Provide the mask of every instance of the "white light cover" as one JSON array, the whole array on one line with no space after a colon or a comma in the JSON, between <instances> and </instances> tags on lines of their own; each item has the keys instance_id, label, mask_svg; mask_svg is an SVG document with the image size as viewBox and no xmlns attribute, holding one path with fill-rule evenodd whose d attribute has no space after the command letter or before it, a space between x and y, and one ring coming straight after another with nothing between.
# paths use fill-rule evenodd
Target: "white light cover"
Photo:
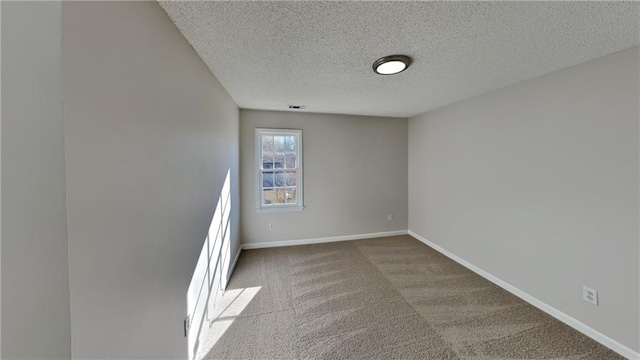
<instances>
[{"instance_id":1,"label":"white light cover","mask_svg":"<svg viewBox=\"0 0 640 360\"><path fill-rule=\"evenodd\" d=\"M394 60L395 61L390 61L382 64L378 66L376 70L378 73L386 75L398 73L402 71L406 68L406 64L400 61Z\"/></svg>"}]
</instances>

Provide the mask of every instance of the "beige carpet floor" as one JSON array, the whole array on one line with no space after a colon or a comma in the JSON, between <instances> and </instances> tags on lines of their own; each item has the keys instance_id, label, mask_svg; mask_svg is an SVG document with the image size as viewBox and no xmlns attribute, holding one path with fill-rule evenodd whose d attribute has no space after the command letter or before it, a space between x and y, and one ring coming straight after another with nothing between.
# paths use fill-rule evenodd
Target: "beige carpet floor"
<instances>
[{"instance_id":1,"label":"beige carpet floor","mask_svg":"<svg viewBox=\"0 0 640 360\"><path fill-rule=\"evenodd\" d=\"M484 279L409 236L392 237L322 244L243 251L221 304L217 309L208 338L201 346L198 357L204 359L454 359L480 360L531 359L603 360L623 358Z\"/></svg>"}]
</instances>

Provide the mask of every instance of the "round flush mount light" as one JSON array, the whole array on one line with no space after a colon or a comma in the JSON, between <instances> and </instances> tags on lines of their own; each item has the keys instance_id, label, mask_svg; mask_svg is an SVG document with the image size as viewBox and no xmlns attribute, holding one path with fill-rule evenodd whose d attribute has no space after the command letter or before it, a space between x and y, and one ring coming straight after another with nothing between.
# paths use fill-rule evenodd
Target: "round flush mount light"
<instances>
[{"instance_id":1,"label":"round flush mount light","mask_svg":"<svg viewBox=\"0 0 640 360\"><path fill-rule=\"evenodd\" d=\"M391 75L399 73L407 69L411 64L412 60L409 56L396 54L398 55L391 55L383 57L379 59L374 62L372 67L374 72L381 75Z\"/></svg>"}]
</instances>

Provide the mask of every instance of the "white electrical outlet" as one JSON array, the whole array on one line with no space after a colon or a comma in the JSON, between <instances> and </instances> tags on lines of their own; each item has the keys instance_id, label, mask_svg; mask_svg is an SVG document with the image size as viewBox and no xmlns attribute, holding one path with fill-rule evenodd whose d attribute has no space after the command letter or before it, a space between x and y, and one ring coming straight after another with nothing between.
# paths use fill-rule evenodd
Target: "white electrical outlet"
<instances>
[{"instance_id":1,"label":"white electrical outlet","mask_svg":"<svg viewBox=\"0 0 640 360\"><path fill-rule=\"evenodd\" d=\"M584 300L598 306L598 294L597 290L592 289L585 286L583 286L583 300Z\"/></svg>"},{"instance_id":2,"label":"white electrical outlet","mask_svg":"<svg viewBox=\"0 0 640 360\"><path fill-rule=\"evenodd\" d=\"M274 230L275 226L274 223L269 223L268 227L270 231L271 230Z\"/></svg>"},{"instance_id":3,"label":"white electrical outlet","mask_svg":"<svg viewBox=\"0 0 640 360\"><path fill-rule=\"evenodd\" d=\"M392 214L388 214L388 221L392 221L393 219L393 215Z\"/></svg>"}]
</instances>

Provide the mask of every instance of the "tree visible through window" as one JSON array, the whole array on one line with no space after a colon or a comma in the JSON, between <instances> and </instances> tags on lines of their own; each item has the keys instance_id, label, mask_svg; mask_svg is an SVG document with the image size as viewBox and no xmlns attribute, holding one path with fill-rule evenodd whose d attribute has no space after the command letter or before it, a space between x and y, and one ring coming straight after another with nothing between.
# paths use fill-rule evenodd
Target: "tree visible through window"
<instances>
[{"instance_id":1,"label":"tree visible through window","mask_svg":"<svg viewBox=\"0 0 640 360\"><path fill-rule=\"evenodd\" d=\"M258 170L258 196L260 209L273 209L302 208L302 130L272 129L256 129L257 166Z\"/></svg>"}]
</instances>

